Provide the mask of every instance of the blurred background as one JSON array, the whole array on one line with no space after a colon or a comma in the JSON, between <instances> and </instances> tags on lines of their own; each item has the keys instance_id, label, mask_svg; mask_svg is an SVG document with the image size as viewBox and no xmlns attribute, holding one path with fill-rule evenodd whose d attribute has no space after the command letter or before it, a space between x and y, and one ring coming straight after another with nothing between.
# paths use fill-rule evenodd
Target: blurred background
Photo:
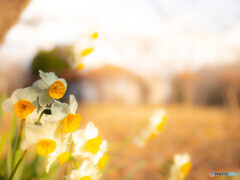
<instances>
[{"instance_id":1,"label":"blurred background","mask_svg":"<svg viewBox=\"0 0 240 180\"><path fill-rule=\"evenodd\" d=\"M153 140L143 149L139 149L133 145L125 146L118 157L113 158L113 163L117 166L118 170L111 169L103 179L120 179L127 176L143 159L145 163L130 179L163 179L163 171L167 160L172 158L174 154L187 152L191 155L193 166L187 179L210 179L209 172L214 171L238 171L240 167L240 134L239 130L240 74L240 1L236 0L180 0L91 0L87 1L79 0L14 0L8 1L0 0L0 94L7 93L9 97L14 89L30 85L38 78L38 70L53 71L59 76L64 77L68 83L68 89L64 99L68 101L69 94L74 94L80 103L79 111L83 117L83 124L92 121L98 125L101 136L108 140L110 146L109 151L114 154L125 139L135 136L136 129L140 128L142 121L146 121L154 110L161 107L166 109L168 119L164 131L160 136ZM72 69L70 62L74 55L70 49L81 41L81 35L97 31L99 36L95 43L94 51L84 59L84 70ZM8 130L8 114L4 114L5 123L0 129L0 134Z\"/></svg>"}]
</instances>

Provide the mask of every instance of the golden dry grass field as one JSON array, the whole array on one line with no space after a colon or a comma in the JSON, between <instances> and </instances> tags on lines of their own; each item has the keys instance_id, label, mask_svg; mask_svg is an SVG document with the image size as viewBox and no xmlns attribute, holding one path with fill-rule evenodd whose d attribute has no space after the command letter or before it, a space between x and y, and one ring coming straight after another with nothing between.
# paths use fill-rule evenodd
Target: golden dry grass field
<instances>
[{"instance_id":1,"label":"golden dry grass field","mask_svg":"<svg viewBox=\"0 0 240 180\"><path fill-rule=\"evenodd\" d=\"M133 145L130 139L134 137L139 129L143 128L154 110L161 107L142 105L134 106L130 106L107 104L109 105L87 105L79 107L79 111L82 115L82 127L89 121L93 121L98 127L100 132L100 136L107 139L109 144L109 153L114 154L118 153L110 162L110 167L108 172L104 179L120 179L128 174L133 170L138 170L131 179L141 180L156 179L163 179L159 172L163 163L168 159L171 159L175 153L188 153L191 155L192 167L191 171L187 178L189 180L218 179L210 177L210 171L239 171L240 167L240 137L238 112L225 108L189 107L190 106L173 105L165 107L167 114L167 120L166 125L162 133L155 139L151 140L147 146L143 148L139 148ZM115 165L118 169L114 169Z\"/></svg>"},{"instance_id":2,"label":"golden dry grass field","mask_svg":"<svg viewBox=\"0 0 240 180\"><path fill-rule=\"evenodd\" d=\"M161 107L145 105L130 106L114 104L98 104L94 105L81 105L78 111L82 116L82 122L80 128L84 128L89 121L93 121L99 129L100 137L107 140L109 145L108 153L112 156L102 180L124 179L143 180L155 180L164 179L161 174L163 167L166 168L165 162L172 159L175 153L189 153L191 157L192 168L186 180L194 180L219 179L210 177L210 172L213 171L217 172L224 171L224 172L239 171L240 167L240 145L239 116L238 112L225 108L194 107L179 105L170 105L164 107L167 113L167 119L166 124L162 133L154 139L149 141L149 143L143 148L136 147L132 142L132 138L136 136L139 130L145 127L153 111ZM10 123L8 120L12 119L8 114L4 113L4 122L1 128L1 133L7 130Z\"/></svg>"}]
</instances>

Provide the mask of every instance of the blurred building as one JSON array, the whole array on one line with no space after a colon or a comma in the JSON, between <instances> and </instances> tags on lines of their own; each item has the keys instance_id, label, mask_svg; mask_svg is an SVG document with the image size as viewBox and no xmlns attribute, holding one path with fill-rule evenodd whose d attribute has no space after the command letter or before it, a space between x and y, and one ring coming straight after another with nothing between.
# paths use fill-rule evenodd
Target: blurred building
<instances>
[{"instance_id":1,"label":"blurred building","mask_svg":"<svg viewBox=\"0 0 240 180\"><path fill-rule=\"evenodd\" d=\"M135 104L145 102L147 94L145 85L141 79L137 76L130 72L119 67L107 65L100 68L95 69L79 75L80 77L74 81L69 84L69 88L68 92L75 94L78 99L83 102L112 102L130 104Z\"/></svg>"}]
</instances>

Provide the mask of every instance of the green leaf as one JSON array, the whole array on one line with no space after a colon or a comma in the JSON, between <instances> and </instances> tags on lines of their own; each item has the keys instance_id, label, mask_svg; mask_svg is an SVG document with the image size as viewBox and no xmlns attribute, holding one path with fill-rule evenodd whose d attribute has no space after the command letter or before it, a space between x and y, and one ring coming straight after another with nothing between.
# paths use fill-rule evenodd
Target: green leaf
<instances>
[{"instance_id":1,"label":"green leaf","mask_svg":"<svg viewBox=\"0 0 240 180\"><path fill-rule=\"evenodd\" d=\"M49 115L51 115L51 109L45 109L42 113Z\"/></svg>"},{"instance_id":2,"label":"green leaf","mask_svg":"<svg viewBox=\"0 0 240 180\"><path fill-rule=\"evenodd\" d=\"M7 152L7 172L8 176L10 176L12 169L12 148L10 145Z\"/></svg>"},{"instance_id":3,"label":"green leaf","mask_svg":"<svg viewBox=\"0 0 240 180\"><path fill-rule=\"evenodd\" d=\"M0 143L0 158L2 155L3 150L7 137L7 133L4 133L1 138Z\"/></svg>"},{"instance_id":4,"label":"green leaf","mask_svg":"<svg viewBox=\"0 0 240 180\"><path fill-rule=\"evenodd\" d=\"M3 112L2 107L2 102L7 98L7 94L5 93L6 92L2 93L0 100L0 125L2 121L2 116Z\"/></svg>"},{"instance_id":5,"label":"green leaf","mask_svg":"<svg viewBox=\"0 0 240 180\"><path fill-rule=\"evenodd\" d=\"M13 179L15 180L24 179L22 178L23 174L25 168L26 160L27 157L25 157L22 162L19 166L16 172L16 174L15 174ZM20 152L19 153L16 157L17 160L19 160L23 152L22 151Z\"/></svg>"},{"instance_id":6,"label":"green leaf","mask_svg":"<svg viewBox=\"0 0 240 180\"><path fill-rule=\"evenodd\" d=\"M16 138L17 130L17 118L15 114L12 121L12 123L10 133L10 143L13 144L14 142L14 138Z\"/></svg>"}]
</instances>

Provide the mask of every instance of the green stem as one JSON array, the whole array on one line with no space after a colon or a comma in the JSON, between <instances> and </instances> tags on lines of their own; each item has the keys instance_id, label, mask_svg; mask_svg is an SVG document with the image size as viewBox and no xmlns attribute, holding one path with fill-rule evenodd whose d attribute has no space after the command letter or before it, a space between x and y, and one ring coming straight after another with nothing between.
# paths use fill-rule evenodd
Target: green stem
<instances>
[{"instance_id":1,"label":"green stem","mask_svg":"<svg viewBox=\"0 0 240 180\"><path fill-rule=\"evenodd\" d=\"M22 138L23 129L24 127L25 119L22 119L21 122L19 132L17 139L16 144L14 151L13 158L13 164L12 164L14 167L14 162L16 153L18 150L19 149Z\"/></svg>"},{"instance_id":2,"label":"green stem","mask_svg":"<svg viewBox=\"0 0 240 180\"><path fill-rule=\"evenodd\" d=\"M41 119L44 113L44 112L43 110L39 117L37 122L40 122Z\"/></svg>"},{"instance_id":3,"label":"green stem","mask_svg":"<svg viewBox=\"0 0 240 180\"><path fill-rule=\"evenodd\" d=\"M74 142L73 144L73 139L71 145L70 150L70 154L72 154L73 146Z\"/></svg>"},{"instance_id":4,"label":"green stem","mask_svg":"<svg viewBox=\"0 0 240 180\"><path fill-rule=\"evenodd\" d=\"M22 155L20 159L19 160L11 173L9 178L8 179L8 180L12 180L18 168L25 156L26 156L27 150L25 150Z\"/></svg>"}]
</instances>

